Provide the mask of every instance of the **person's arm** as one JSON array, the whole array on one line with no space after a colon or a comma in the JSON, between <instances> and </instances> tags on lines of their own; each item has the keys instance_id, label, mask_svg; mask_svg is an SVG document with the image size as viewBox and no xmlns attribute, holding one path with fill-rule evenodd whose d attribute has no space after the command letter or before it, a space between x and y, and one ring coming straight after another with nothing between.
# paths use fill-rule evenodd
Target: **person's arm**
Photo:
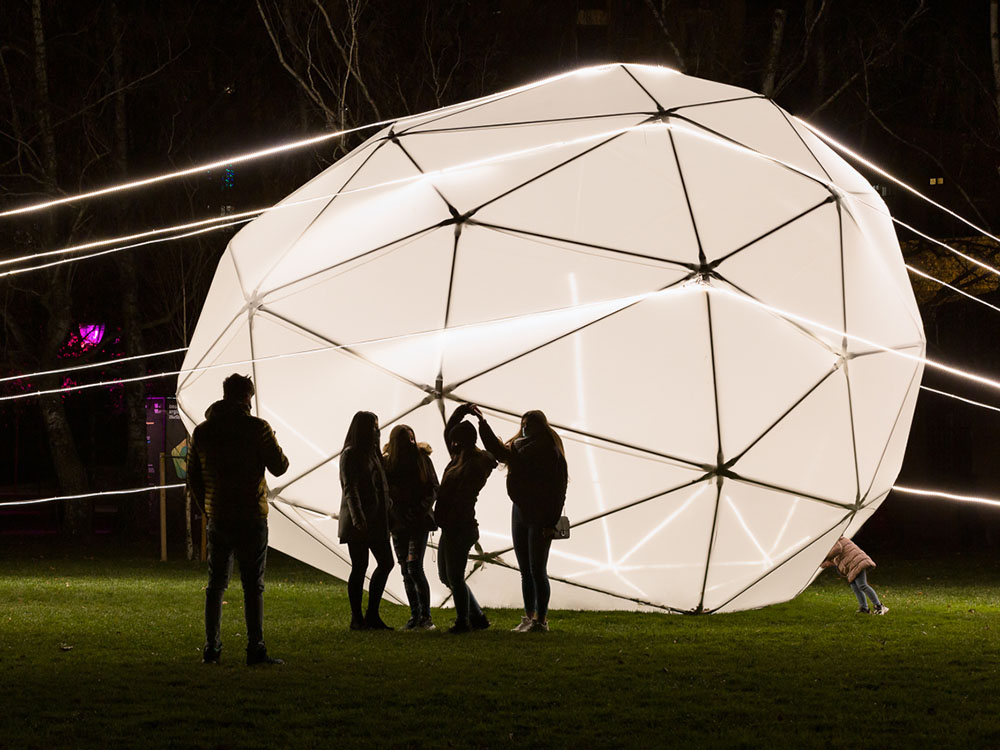
<instances>
[{"instance_id":1,"label":"person's arm","mask_svg":"<svg viewBox=\"0 0 1000 750\"><path fill-rule=\"evenodd\" d=\"M353 525L360 529L366 528L366 520L360 496L359 482L362 478L353 467L353 461L345 460L346 452L341 455L340 474L344 500L348 507Z\"/></svg>"},{"instance_id":2,"label":"person's arm","mask_svg":"<svg viewBox=\"0 0 1000 750\"><path fill-rule=\"evenodd\" d=\"M200 454L192 436L189 445L187 460L187 483L193 497L200 508L204 509L204 497L205 493L203 472L201 462Z\"/></svg>"},{"instance_id":3,"label":"person's arm","mask_svg":"<svg viewBox=\"0 0 1000 750\"><path fill-rule=\"evenodd\" d=\"M512 457L512 451L504 444L497 437L480 411L477 409L473 412L479 421L479 433L485 448L497 461L509 464Z\"/></svg>"},{"instance_id":4,"label":"person's arm","mask_svg":"<svg viewBox=\"0 0 1000 750\"><path fill-rule=\"evenodd\" d=\"M452 450L450 438L450 433L467 415L471 413L471 406L468 404L460 404L455 410L447 422L444 431L444 435L445 443L451 457L454 458L454 454Z\"/></svg>"},{"instance_id":5,"label":"person's arm","mask_svg":"<svg viewBox=\"0 0 1000 750\"><path fill-rule=\"evenodd\" d=\"M439 481L434 467L430 457L425 455L423 459L425 463L428 474L428 481L425 493L422 499L422 509L425 514L430 512L435 502L439 485Z\"/></svg>"},{"instance_id":6,"label":"person's arm","mask_svg":"<svg viewBox=\"0 0 1000 750\"><path fill-rule=\"evenodd\" d=\"M268 423L262 420L262 455L265 466L270 473L275 476L280 476L286 472L289 466L289 462L278 443L274 432Z\"/></svg>"}]
</instances>

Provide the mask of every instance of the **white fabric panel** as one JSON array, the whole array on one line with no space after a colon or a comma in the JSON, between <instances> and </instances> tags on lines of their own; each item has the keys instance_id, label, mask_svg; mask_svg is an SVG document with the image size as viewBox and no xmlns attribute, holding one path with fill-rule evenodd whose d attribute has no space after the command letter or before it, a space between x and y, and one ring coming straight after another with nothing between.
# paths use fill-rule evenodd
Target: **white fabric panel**
<instances>
[{"instance_id":1,"label":"white fabric panel","mask_svg":"<svg viewBox=\"0 0 1000 750\"><path fill-rule=\"evenodd\" d=\"M346 191L339 194L287 251L281 261L259 285L259 292L263 293L297 281L430 227L448 217L447 205L434 189L430 181L422 176L400 149L392 143L385 143L367 161L364 168L351 182Z\"/></svg>"},{"instance_id":2,"label":"white fabric panel","mask_svg":"<svg viewBox=\"0 0 1000 750\"><path fill-rule=\"evenodd\" d=\"M489 205L475 215L477 220L545 235L618 249L684 263L698 263L698 246L666 126L654 125L626 133ZM641 170L627 171L618 168L623 163L642 164Z\"/></svg>"},{"instance_id":3,"label":"white fabric panel","mask_svg":"<svg viewBox=\"0 0 1000 750\"><path fill-rule=\"evenodd\" d=\"M845 504L855 503L857 493L857 483L846 375L842 369L829 377L779 422L736 462L734 470L741 476L786 489Z\"/></svg>"},{"instance_id":4,"label":"white fabric panel","mask_svg":"<svg viewBox=\"0 0 1000 750\"><path fill-rule=\"evenodd\" d=\"M664 109L670 109L715 101L756 96L752 91L728 85L690 77L668 68L646 65L628 64L624 66L660 105Z\"/></svg>"},{"instance_id":5,"label":"white fabric panel","mask_svg":"<svg viewBox=\"0 0 1000 750\"><path fill-rule=\"evenodd\" d=\"M788 600L801 592L814 577L826 555L843 532L847 523L845 519L822 535L813 543L805 548L786 564L776 568L746 591L729 602L719 606L718 612L726 612L758 608Z\"/></svg>"},{"instance_id":6,"label":"white fabric panel","mask_svg":"<svg viewBox=\"0 0 1000 750\"><path fill-rule=\"evenodd\" d=\"M847 538L852 538L857 532L871 517L878 509L885 500L888 495L883 495L872 500L872 505L864 507L857 511L847 528L843 533Z\"/></svg>"},{"instance_id":7,"label":"white fabric panel","mask_svg":"<svg viewBox=\"0 0 1000 750\"><path fill-rule=\"evenodd\" d=\"M848 365L848 375L851 387L851 401L858 452L859 479L862 493L866 494L883 456L883 452L890 443L890 437L901 414L903 404L920 364L887 352L855 358ZM886 384L892 385L894 398L886 398Z\"/></svg>"},{"instance_id":8,"label":"white fabric panel","mask_svg":"<svg viewBox=\"0 0 1000 750\"><path fill-rule=\"evenodd\" d=\"M795 563L787 561L801 553L814 538L815 529L828 529L846 516L848 511L803 498L767 490L740 482L726 481L723 485L705 593L705 608L714 610L743 591L750 582L763 577L785 564L795 567Z\"/></svg>"},{"instance_id":9,"label":"white fabric panel","mask_svg":"<svg viewBox=\"0 0 1000 750\"><path fill-rule=\"evenodd\" d=\"M230 374L237 373L248 376L252 375L250 332L248 317L241 316L224 328L214 344L198 362L187 362L191 356L190 351L184 365L185 368L193 367L212 368L199 370L184 376L183 389L178 391L178 403L188 415L200 422L204 419L204 412L213 403L222 398L222 383Z\"/></svg>"},{"instance_id":10,"label":"white fabric panel","mask_svg":"<svg viewBox=\"0 0 1000 750\"><path fill-rule=\"evenodd\" d=\"M705 463L714 461L718 449L705 295L690 288L655 296L462 385L455 395L520 414L540 406L554 424L575 425L586 432L671 456ZM656 337L647 336L649 329L657 330ZM671 429L670 425L685 425L683 430Z\"/></svg>"},{"instance_id":11,"label":"white fabric panel","mask_svg":"<svg viewBox=\"0 0 1000 750\"><path fill-rule=\"evenodd\" d=\"M825 172L817 172L815 176L819 179L827 179L827 173L834 184L845 192L863 194L874 194L871 184L823 141L794 119L790 118L793 126L806 144L811 152L824 168Z\"/></svg>"},{"instance_id":12,"label":"white fabric panel","mask_svg":"<svg viewBox=\"0 0 1000 750\"><path fill-rule=\"evenodd\" d=\"M829 181L817 160L794 131L777 106L768 99L759 98L749 100L719 103L687 108L680 113L685 118L703 126L715 133L722 134L746 147L779 160L810 174L823 174L823 182Z\"/></svg>"},{"instance_id":13,"label":"white fabric panel","mask_svg":"<svg viewBox=\"0 0 1000 750\"><path fill-rule=\"evenodd\" d=\"M844 322L839 217L836 205L830 204L821 207L725 260L717 268L717 273L747 294L776 309L791 312L805 319L819 323L839 332L844 330ZM813 326L814 335L839 350L843 336Z\"/></svg>"},{"instance_id":14,"label":"white fabric panel","mask_svg":"<svg viewBox=\"0 0 1000 750\"><path fill-rule=\"evenodd\" d=\"M367 158L378 148L378 142L370 141L349 154L280 202L271 210L261 215L240 230L230 243L246 292L251 296L267 274L342 189L346 186Z\"/></svg>"},{"instance_id":15,"label":"white fabric panel","mask_svg":"<svg viewBox=\"0 0 1000 750\"><path fill-rule=\"evenodd\" d=\"M829 192L812 180L753 153L688 128L677 127L672 130L677 149L677 155L703 249L709 261L722 257L768 232L829 197Z\"/></svg>"},{"instance_id":16,"label":"white fabric panel","mask_svg":"<svg viewBox=\"0 0 1000 750\"><path fill-rule=\"evenodd\" d=\"M529 237L471 225L464 230L459 242L455 265L449 326L457 326L605 302L657 291L685 277L689 271L652 262L634 259L566 243ZM530 274L523 273L525 268L531 268Z\"/></svg>"},{"instance_id":17,"label":"white fabric panel","mask_svg":"<svg viewBox=\"0 0 1000 750\"><path fill-rule=\"evenodd\" d=\"M909 306L905 301L883 259L882 254L873 249L870 238L864 234L850 216L845 214L842 222L843 230L844 274L847 332L883 347L897 347L917 344L923 340L923 331L917 319L912 318ZM848 340L849 351L857 352L870 350L872 346L856 340Z\"/></svg>"},{"instance_id":18,"label":"white fabric panel","mask_svg":"<svg viewBox=\"0 0 1000 750\"><path fill-rule=\"evenodd\" d=\"M712 312L712 333L715 346L716 378L723 455L727 460L742 452L811 389L832 371L838 358L800 329L767 310L724 295L714 295L710 297Z\"/></svg>"},{"instance_id":19,"label":"white fabric panel","mask_svg":"<svg viewBox=\"0 0 1000 750\"><path fill-rule=\"evenodd\" d=\"M443 132L415 133L399 137L401 145L428 175L428 179L460 213L470 211L523 184L534 180L547 171L565 169L562 165L591 150L601 151L603 141L622 136L626 130L637 126L648 118L644 115L630 115L623 117L578 120L564 123L543 123L513 127L495 127ZM530 211L537 213L544 210L544 206L533 206Z\"/></svg>"},{"instance_id":20,"label":"white fabric panel","mask_svg":"<svg viewBox=\"0 0 1000 750\"><path fill-rule=\"evenodd\" d=\"M577 525L570 540L553 543L553 607L695 611L702 598L710 549L705 611L758 607L793 597L806 586L861 495L863 507L849 527L852 534L888 493L902 462L922 367L853 343L843 352L842 330L921 356L925 338L891 222L876 194L850 166L772 104L750 92L643 65L608 65L571 72L509 91L401 120L380 132L237 234L220 263L184 365L225 365L179 378L178 402L189 429L221 394L222 380L233 371L255 376L259 414L273 425L292 465L287 475L273 479L272 544L334 575L347 576L346 552L336 539L340 497L338 455L353 412L365 408L379 415L386 440L395 420L408 424L431 446L439 474L447 463L440 398L449 413L462 400L481 402L502 439L513 435L524 410L542 408L563 436L570 476L565 512ZM471 586L484 606L521 606L503 468L496 470L479 496L480 549L497 557L472 573ZM637 126L658 112L657 104L700 123L643 124L589 151L611 129ZM791 162L824 181L829 170L839 205L820 205L832 190L765 157ZM449 597L436 575L433 549L426 563L435 604ZM718 278L699 279L699 241ZM394 569L386 591L403 600L400 573ZM757 151L720 142L705 127ZM725 491L716 518L717 475ZM481 206L467 221L455 217L458 212Z\"/></svg>"},{"instance_id":21,"label":"white fabric panel","mask_svg":"<svg viewBox=\"0 0 1000 750\"><path fill-rule=\"evenodd\" d=\"M199 365L216 342L224 326L226 326L244 310L246 302L229 248L227 248L220 259L207 297L201 311L184 360L183 369ZM190 375L180 375L180 382L183 383ZM203 319L207 324L201 325Z\"/></svg>"},{"instance_id":22,"label":"white fabric panel","mask_svg":"<svg viewBox=\"0 0 1000 750\"><path fill-rule=\"evenodd\" d=\"M412 132L446 128L471 128L489 125L530 122L634 113L656 112L655 106L619 66L603 66L581 70L573 75L519 90L509 95L487 100L480 104L412 128Z\"/></svg>"}]
</instances>

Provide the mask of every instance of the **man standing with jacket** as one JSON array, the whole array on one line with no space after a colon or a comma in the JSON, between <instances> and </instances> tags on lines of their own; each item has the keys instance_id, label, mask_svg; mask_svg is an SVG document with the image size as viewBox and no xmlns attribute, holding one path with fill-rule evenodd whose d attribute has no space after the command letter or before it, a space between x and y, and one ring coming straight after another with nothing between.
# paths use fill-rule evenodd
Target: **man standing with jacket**
<instances>
[{"instance_id":1,"label":"man standing with jacket","mask_svg":"<svg viewBox=\"0 0 1000 750\"><path fill-rule=\"evenodd\" d=\"M267 527L268 491L264 476L265 468L277 477L286 471L289 465L268 422L250 415L255 388L249 377L233 373L223 382L223 398L206 409L206 420L194 429L188 455L188 484L193 496L202 506L207 518L207 542L209 577L205 607L206 643L202 652L204 663L219 663L222 647L220 633L223 596L228 586L234 554L239 564L247 632L247 664L282 664L281 660L268 657L262 631L264 578L268 537Z\"/></svg>"}]
</instances>

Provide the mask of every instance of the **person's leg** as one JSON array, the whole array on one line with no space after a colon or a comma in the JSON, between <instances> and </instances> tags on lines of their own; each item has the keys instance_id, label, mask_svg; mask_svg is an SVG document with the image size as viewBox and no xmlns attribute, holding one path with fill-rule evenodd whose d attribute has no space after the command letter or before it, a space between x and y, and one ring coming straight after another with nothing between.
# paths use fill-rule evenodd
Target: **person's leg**
<instances>
[{"instance_id":1,"label":"person's leg","mask_svg":"<svg viewBox=\"0 0 1000 750\"><path fill-rule=\"evenodd\" d=\"M465 571L468 557L468 553L472 543L464 531L458 532L452 531L449 537L447 550L446 567L448 584L451 589L455 603L456 615L456 628L469 628L470 604L470 592L465 580Z\"/></svg>"},{"instance_id":2,"label":"person's leg","mask_svg":"<svg viewBox=\"0 0 1000 750\"><path fill-rule=\"evenodd\" d=\"M368 606L365 619L369 626L373 626L383 629L387 627L380 617L379 611L383 593L386 582L393 566L393 557L388 537L369 541L369 547L376 561L376 568L371 577L369 584L369 593Z\"/></svg>"},{"instance_id":3,"label":"person's leg","mask_svg":"<svg viewBox=\"0 0 1000 750\"><path fill-rule=\"evenodd\" d=\"M861 593L867 596L871 603L872 607L876 610L880 609L882 605L875 591L867 582L866 575L866 571L862 570L855 580Z\"/></svg>"},{"instance_id":4,"label":"person's leg","mask_svg":"<svg viewBox=\"0 0 1000 750\"><path fill-rule=\"evenodd\" d=\"M547 575L547 562L552 540L545 536L543 527L539 525L529 526L528 538L529 558L529 570L535 592L536 602L536 609L535 620L545 623L550 597L550 585Z\"/></svg>"},{"instance_id":5,"label":"person's leg","mask_svg":"<svg viewBox=\"0 0 1000 750\"><path fill-rule=\"evenodd\" d=\"M537 609L536 594L532 577L530 573L529 538L528 532L529 528L524 522L519 508L513 504L511 526L512 542L520 573L525 614L529 618L534 617Z\"/></svg>"},{"instance_id":6,"label":"person's leg","mask_svg":"<svg viewBox=\"0 0 1000 750\"><path fill-rule=\"evenodd\" d=\"M363 586L369 559L369 550L367 542L356 542L350 541L348 546L351 563L351 570L348 580L348 594L352 616L351 626L361 625L364 619L362 609Z\"/></svg>"},{"instance_id":7,"label":"person's leg","mask_svg":"<svg viewBox=\"0 0 1000 750\"><path fill-rule=\"evenodd\" d=\"M411 619L416 622L421 616L419 595L417 590L416 583L410 572L409 557L409 552L412 536L407 533L392 533L392 543L401 572L404 585L404 589L411 612Z\"/></svg>"},{"instance_id":8,"label":"person's leg","mask_svg":"<svg viewBox=\"0 0 1000 750\"><path fill-rule=\"evenodd\" d=\"M419 618L430 618L430 594L429 585L424 568L424 561L428 539L428 531L415 532L410 535L407 559L406 564L410 578L413 582L419 609Z\"/></svg>"},{"instance_id":9,"label":"person's leg","mask_svg":"<svg viewBox=\"0 0 1000 750\"><path fill-rule=\"evenodd\" d=\"M859 610L868 611L868 609L864 594L861 590L859 579L857 578L849 584L851 589L855 595L859 604Z\"/></svg>"},{"instance_id":10,"label":"person's leg","mask_svg":"<svg viewBox=\"0 0 1000 750\"><path fill-rule=\"evenodd\" d=\"M247 654L262 654L266 652L263 636L263 599L268 533L266 518L241 524L236 549L236 556L239 564L244 601L244 611L247 630Z\"/></svg>"},{"instance_id":11,"label":"person's leg","mask_svg":"<svg viewBox=\"0 0 1000 750\"><path fill-rule=\"evenodd\" d=\"M205 620L206 642L204 655L207 661L216 660L222 644L220 635L222 606L223 599L231 575L233 551L225 528L214 520L209 519L207 530L208 584L206 588L205 607Z\"/></svg>"}]
</instances>

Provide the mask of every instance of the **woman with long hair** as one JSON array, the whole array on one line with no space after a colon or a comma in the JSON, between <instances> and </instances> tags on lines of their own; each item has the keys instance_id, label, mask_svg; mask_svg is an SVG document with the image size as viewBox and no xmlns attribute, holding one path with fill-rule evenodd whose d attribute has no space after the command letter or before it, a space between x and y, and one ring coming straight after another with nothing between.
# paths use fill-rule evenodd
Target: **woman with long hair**
<instances>
[{"instance_id":1,"label":"woman with long hair","mask_svg":"<svg viewBox=\"0 0 1000 750\"><path fill-rule=\"evenodd\" d=\"M352 615L350 626L351 630L375 630L392 629L380 618L379 609L385 585L393 564L389 540L388 507L389 492L379 445L379 428L377 415L367 411L359 411L354 416L348 431L340 458L340 476L342 488L342 500L339 518L339 539L348 545L351 562L351 571L348 581L348 593ZM363 585L369 562L369 550L374 555L377 566L370 579L368 609L362 614Z\"/></svg>"},{"instance_id":2,"label":"woman with long hair","mask_svg":"<svg viewBox=\"0 0 1000 750\"><path fill-rule=\"evenodd\" d=\"M551 427L544 413L538 410L527 411L522 417L519 432L504 443L497 438L478 407L473 407L473 413L479 421L479 431L485 447L499 461L508 467L507 490L512 503L512 541L521 577L525 614L514 632L548 632L547 614L550 597L550 586L547 574L547 561L555 527L560 517L565 500L568 477L564 448L560 437Z\"/></svg>"},{"instance_id":3,"label":"woman with long hair","mask_svg":"<svg viewBox=\"0 0 1000 750\"><path fill-rule=\"evenodd\" d=\"M394 427L383 450L383 456L389 492L389 522L393 545L403 578L405 590L412 616L403 628L407 630L421 629L430 630L435 628L431 617L429 585L424 570L424 559L429 532L436 529L432 509L438 489L438 479L430 457L432 450L428 444L417 442L413 428L402 424Z\"/></svg>"},{"instance_id":4,"label":"woman with long hair","mask_svg":"<svg viewBox=\"0 0 1000 750\"><path fill-rule=\"evenodd\" d=\"M455 603L456 622L449 632L455 634L488 628L490 623L464 579L469 552L480 537L475 512L475 506L480 492L497 463L492 456L476 447L476 428L463 418L472 413L470 405L464 403L455 410L445 427L445 439L451 459L442 476L435 508L435 519L442 531L438 549L439 576L442 582L451 589Z\"/></svg>"}]
</instances>

